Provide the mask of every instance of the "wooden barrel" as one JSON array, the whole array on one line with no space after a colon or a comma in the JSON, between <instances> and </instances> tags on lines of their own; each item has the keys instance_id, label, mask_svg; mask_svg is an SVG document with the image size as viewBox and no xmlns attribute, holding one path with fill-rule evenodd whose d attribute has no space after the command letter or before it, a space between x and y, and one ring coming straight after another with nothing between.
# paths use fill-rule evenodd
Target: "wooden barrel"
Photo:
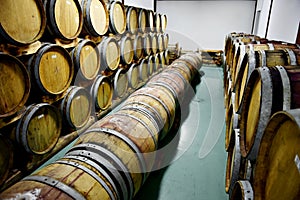
<instances>
[{"instance_id":1,"label":"wooden barrel","mask_svg":"<svg viewBox=\"0 0 300 200\"><path fill-rule=\"evenodd\" d=\"M25 104L28 98L31 87L31 83L29 74L26 68L20 60L15 57L8 54L0 53L0 65L1 71L0 86L1 90L0 91L0 117L6 117L10 116L14 114L22 108Z\"/></svg>"},{"instance_id":2,"label":"wooden barrel","mask_svg":"<svg viewBox=\"0 0 300 200\"><path fill-rule=\"evenodd\" d=\"M233 104L232 103L229 107L227 112L226 113L226 122L225 139L225 150L228 151L230 146L234 141L233 136L234 138L234 130L239 128L239 115L240 114L236 113L236 109L235 109ZM234 99L234 93L232 93L231 100L232 102Z\"/></svg>"},{"instance_id":3,"label":"wooden barrel","mask_svg":"<svg viewBox=\"0 0 300 200\"><path fill-rule=\"evenodd\" d=\"M22 198L36 199L41 198L46 200L55 199L64 199L68 200L75 199L77 200L94 199L101 196L101 199L109 200L110 199L114 200L119 199L112 187L107 180L107 183L102 175L99 173L97 168L92 166L85 162L73 160L61 159L46 166L21 180L1 194L1 199L5 199L14 198L17 194Z\"/></svg>"},{"instance_id":4,"label":"wooden barrel","mask_svg":"<svg viewBox=\"0 0 300 200\"><path fill-rule=\"evenodd\" d=\"M129 31L134 34L134 32L135 34L138 28L138 13L136 7L132 6L128 6L127 8L126 6L126 30Z\"/></svg>"},{"instance_id":5,"label":"wooden barrel","mask_svg":"<svg viewBox=\"0 0 300 200\"><path fill-rule=\"evenodd\" d=\"M168 33L164 33L162 34L163 40L163 46L164 50L167 50L168 49L169 39L169 34Z\"/></svg>"},{"instance_id":6,"label":"wooden barrel","mask_svg":"<svg viewBox=\"0 0 300 200\"><path fill-rule=\"evenodd\" d=\"M71 57L67 50L62 47L58 45L52 44L44 44L37 52L37 53L32 56L28 63L29 70L31 73L31 80L33 84L35 89L37 89L43 93L47 95L56 95L61 94L69 88L73 79L74 73L74 69Z\"/></svg>"},{"instance_id":7,"label":"wooden barrel","mask_svg":"<svg viewBox=\"0 0 300 200\"><path fill-rule=\"evenodd\" d=\"M273 41L266 41L269 43L251 44L237 45L236 49L233 60L232 73L232 75L234 83L242 61L244 56L248 51L252 50L256 51L263 50L268 50L283 49L287 48L292 49L299 49L300 47L300 46L295 44L291 44Z\"/></svg>"},{"instance_id":8,"label":"wooden barrel","mask_svg":"<svg viewBox=\"0 0 300 200\"><path fill-rule=\"evenodd\" d=\"M143 52L144 56L148 56L151 55L151 37L148 33L144 33L142 37L143 37Z\"/></svg>"},{"instance_id":9,"label":"wooden barrel","mask_svg":"<svg viewBox=\"0 0 300 200\"><path fill-rule=\"evenodd\" d=\"M150 55L147 59L148 67L148 72L150 78L154 73L154 56Z\"/></svg>"},{"instance_id":10,"label":"wooden barrel","mask_svg":"<svg viewBox=\"0 0 300 200\"><path fill-rule=\"evenodd\" d=\"M158 45L158 52L163 52L165 50L164 45L164 41L163 34L159 33L158 35L157 33Z\"/></svg>"},{"instance_id":11,"label":"wooden barrel","mask_svg":"<svg viewBox=\"0 0 300 200\"><path fill-rule=\"evenodd\" d=\"M88 81L94 80L99 73L100 69L100 55L99 50L94 42L90 40L81 40L75 48L71 51L71 55L73 62L75 70L75 79L76 85L80 85L81 81L83 82Z\"/></svg>"},{"instance_id":12,"label":"wooden barrel","mask_svg":"<svg viewBox=\"0 0 300 200\"><path fill-rule=\"evenodd\" d=\"M11 141L6 137L4 135L0 134L0 174L0 188L5 181L6 181L9 176L9 173L10 171L13 167L14 156L14 152L12 144L12 141Z\"/></svg>"},{"instance_id":13,"label":"wooden barrel","mask_svg":"<svg viewBox=\"0 0 300 200\"><path fill-rule=\"evenodd\" d=\"M97 109L104 110L108 109L111 105L112 104L113 92L113 87L111 81L107 76L103 76L99 75L95 80L91 88L90 93L92 97L93 103Z\"/></svg>"},{"instance_id":14,"label":"wooden barrel","mask_svg":"<svg viewBox=\"0 0 300 200\"><path fill-rule=\"evenodd\" d=\"M159 44L158 43L158 39L157 34L153 33L150 34L151 38L151 46L152 54L156 54L157 53Z\"/></svg>"},{"instance_id":15,"label":"wooden barrel","mask_svg":"<svg viewBox=\"0 0 300 200\"><path fill-rule=\"evenodd\" d=\"M86 125L92 113L91 114L92 110L91 95L90 94L85 88L76 86L72 86L66 91L66 95L62 100L62 101L60 105L60 109L62 113L63 118L67 125L75 129L79 129Z\"/></svg>"},{"instance_id":16,"label":"wooden barrel","mask_svg":"<svg viewBox=\"0 0 300 200\"><path fill-rule=\"evenodd\" d=\"M131 37L124 35L123 35L120 40L119 42L120 50L120 59L122 63L129 65L133 60L134 56L133 43Z\"/></svg>"},{"instance_id":17,"label":"wooden barrel","mask_svg":"<svg viewBox=\"0 0 300 200\"><path fill-rule=\"evenodd\" d=\"M154 23L154 12L151 10L146 10L147 14L147 26L146 30L148 30L148 32L153 32L155 30Z\"/></svg>"},{"instance_id":18,"label":"wooden barrel","mask_svg":"<svg viewBox=\"0 0 300 200\"><path fill-rule=\"evenodd\" d=\"M170 64L169 54L169 50L167 48L164 52L165 61L167 66Z\"/></svg>"},{"instance_id":19,"label":"wooden barrel","mask_svg":"<svg viewBox=\"0 0 300 200\"><path fill-rule=\"evenodd\" d=\"M300 194L300 179L299 175L300 167L299 154L300 150L299 146L300 138L300 124L299 117L300 109L293 109L286 111L281 111L274 114L269 121L263 135L256 163L254 174L254 180L253 184L255 199L259 200L266 199L298 199Z\"/></svg>"},{"instance_id":20,"label":"wooden barrel","mask_svg":"<svg viewBox=\"0 0 300 200\"><path fill-rule=\"evenodd\" d=\"M230 200L254 200L254 192L253 190L250 182L246 180L240 180L235 183L232 194L230 198Z\"/></svg>"},{"instance_id":21,"label":"wooden barrel","mask_svg":"<svg viewBox=\"0 0 300 200\"><path fill-rule=\"evenodd\" d=\"M80 4L78 0L71 0L67 1L61 0L47 0L43 2L46 11L48 31L55 37L64 40L72 40L77 38L82 31L83 23L83 17L82 10Z\"/></svg>"},{"instance_id":22,"label":"wooden barrel","mask_svg":"<svg viewBox=\"0 0 300 200\"><path fill-rule=\"evenodd\" d=\"M125 135L116 130L108 129L109 128L96 127L96 123L93 128L89 128L79 139L75 146L67 155L77 154L73 151L79 148L80 146L83 150L89 150L82 155L90 159L103 163L104 168L105 166L109 170L116 170L120 175L114 173L111 177L116 176L117 181L122 184L122 179L125 184L126 189L125 190L131 198L137 192L145 180L146 164L142 153L136 144L132 141ZM89 148L92 144L94 147ZM86 147L82 146L85 145Z\"/></svg>"},{"instance_id":23,"label":"wooden barrel","mask_svg":"<svg viewBox=\"0 0 300 200\"><path fill-rule=\"evenodd\" d=\"M16 140L22 147L26 152L33 154L44 154L52 150L56 144L59 138L61 133L62 123L62 118L60 113L58 109L50 104L44 103L38 104L33 104L28 107L22 117L19 121L16 128Z\"/></svg>"},{"instance_id":24,"label":"wooden barrel","mask_svg":"<svg viewBox=\"0 0 300 200\"><path fill-rule=\"evenodd\" d=\"M0 28L0 36L2 40L9 43L17 45L25 45L30 44L40 39L43 34L46 27L46 16L44 8L42 2L39 0L19 0L14 2L10 1L5 1L1 2L0 13L0 19L1 23ZM30 24L30 26L27 25Z\"/></svg>"},{"instance_id":25,"label":"wooden barrel","mask_svg":"<svg viewBox=\"0 0 300 200\"><path fill-rule=\"evenodd\" d=\"M153 55L154 59L154 72L157 73L161 71L162 69L160 62L159 53L157 53Z\"/></svg>"},{"instance_id":26,"label":"wooden barrel","mask_svg":"<svg viewBox=\"0 0 300 200\"><path fill-rule=\"evenodd\" d=\"M143 37L141 35L135 34L137 35L133 36L134 37L133 42L134 55L134 59L135 61L139 61L141 58L142 60L143 54L144 56L143 51Z\"/></svg>"},{"instance_id":27,"label":"wooden barrel","mask_svg":"<svg viewBox=\"0 0 300 200\"><path fill-rule=\"evenodd\" d=\"M237 108L239 108L242 102L242 100L246 85L252 72L255 68L265 66L269 67L273 67L279 65L285 66L286 65L295 65L300 64L300 51L288 49L280 49L276 50L270 50L250 51L245 54L244 58L242 62L237 76L235 85L234 86L234 90L236 94L236 98L235 103Z\"/></svg>"},{"instance_id":28,"label":"wooden barrel","mask_svg":"<svg viewBox=\"0 0 300 200\"><path fill-rule=\"evenodd\" d=\"M129 68L127 72L128 82L128 86L132 88L133 89L137 89L139 85L140 80L139 73L139 65L135 63L132 63Z\"/></svg>"},{"instance_id":29,"label":"wooden barrel","mask_svg":"<svg viewBox=\"0 0 300 200\"><path fill-rule=\"evenodd\" d=\"M112 37L104 37L98 45L99 50L100 54L100 58L101 66L103 66L104 70L107 71L116 71L120 62L120 48L116 39Z\"/></svg>"},{"instance_id":30,"label":"wooden barrel","mask_svg":"<svg viewBox=\"0 0 300 200\"><path fill-rule=\"evenodd\" d=\"M164 127L161 133L160 134L160 139L164 138L172 126L175 116L175 110L176 106L175 100L172 95L169 94L171 93L167 93L164 91L153 88L145 87L147 88L142 88L136 91L130 95L127 99L124 104L129 104L142 102L154 108L160 115L164 122Z\"/></svg>"},{"instance_id":31,"label":"wooden barrel","mask_svg":"<svg viewBox=\"0 0 300 200\"><path fill-rule=\"evenodd\" d=\"M169 67L173 69L174 68L178 71L184 76L186 80L191 80L195 75L194 71L194 67L189 63L184 60L180 60L178 59L172 63Z\"/></svg>"},{"instance_id":32,"label":"wooden barrel","mask_svg":"<svg viewBox=\"0 0 300 200\"><path fill-rule=\"evenodd\" d=\"M84 23L83 24L83 31L90 35L91 36L96 37L104 35L108 31L109 25L109 20L108 11L104 3L100 0L81 0L81 6L83 14Z\"/></svg>"},{"instance_id":33,"label":"wooden barrel","mask_svg":"<svg viewBox=\"0 0 300 200\"><path fill-rule=\"evenodd\" d=\"M120 1L112 1L109 5L109 27L110 32L114 34L122 34L125 32L126 28L126 16L125 9L123 5Z\"/></svg>"},{"instance_id":34,"label":"wooden barrel","mask_svg":"<svg viewBox=\"0 0 300 200\"><path fill-rule=\"evenodd\" d=\"M163 14L161 16L161 32L165 32L167 27L167 15Z\"/></svg>"},{"instance_id":35,"label":"wooden barrel","mask_svg":"<svg viewBox=\"0 0 300 200\"><path fill-rule=\"evenodd\" d=\"M155 29L156 32L161 32L161 30L162 26L160 25L162 25L161 22L162 24L161 19L161 14L159 13L155 13L154 19Z\"/></svg>"},{"instance_id":36,"label":"wooden barrel","mask_svg":"<svg viewBox=\"0 0 300 200\"><path fill-rule=\"evenodd\" d=\"M146 31L147 21L147 14L145 9L141 8L140 7L138 14L138 23L139 31L144 32Z\"/></svg>"},{"instance_id":37,"label":"wooden barrel","mask_svg":"<svg viewBox=\"0 0 300 200\"><path fill-rule=\"evenodd\" d=\"M128 87L128 78L126 70L124 68L119 68L114 76L113 81L113 90L114 98L121 98L127 93Z\"/></svg>"},{"instance_id":38,"label":"wooden barrel","mask_svg":"<svg viewBox=\"0 0 300 200\"><path fill-rule=\"evenodd\" d=\"M186 60L184 61L191 63L189 64L193 65L193 67L195 72L201 68L202 64L202 58L200 53L196 52L191 52L180 56L180 59Z\"/></svg>"},{"instance_id":39,"label":"wooden barrel","mask_svg":"<svg viewBox=\"0 0 300 200\"><path fill-rule=\"evenodd\" d=\"M141 82L146 82L148 80L149 76L148 64L148 60L146 59L142 59L138 65L139 71L138 69L139 73L139 78Z\"/></svg>"},{"instance_id":40,"label":"wooden barrel","mask_svg":"<svg viewBox=\"0 0 300 200\"><path fill-rule=\"evenodd\" d=\"M259 68L253 71L250 77L246 88L241 111L241 119L240 123L241 137L241 150L243 157L246 157L251 160L255 160L259 149L261 138L271 115L278 111L285 110L292 108L297 108L300 106L299 101L299 80L300 70L299 66L285 66L285 68L277 65L276 67L268 68L267 67Z\"/></svg>"}]
</instances>

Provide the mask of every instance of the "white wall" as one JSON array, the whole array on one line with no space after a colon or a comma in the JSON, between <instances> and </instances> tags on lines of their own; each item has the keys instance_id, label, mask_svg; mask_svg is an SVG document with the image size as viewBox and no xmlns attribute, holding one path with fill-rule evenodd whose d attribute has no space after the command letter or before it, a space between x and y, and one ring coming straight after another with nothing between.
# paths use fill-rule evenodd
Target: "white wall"
<instances>
[{"instance_id":1,"label":"white wall","mask_svg":"<svg viewBox=\"0 0 300 200\"><path fill-rule=\"evenodd\" d=\"M267 36L268 39L282 40L288 42L295 43L300 19L300 0L274 0L270 19L269 30Z\"/></svg>"},{"instance_id":2,"label":"white wall","mask_svg":"<svg viewBox=\"0 0 300 200\"><path fill-rule=\"evenodd\" d=\"M231 32L235 31L238 32L245 32L250 33L252 28L252 24L255 7L255 1L223 1L157 1L157 12L167 14L168 20L167 32L170 34L170 43L175 43L178 41L183 48L189 50L194 50L198 48L203 49L224 49L224 44L225 36Z\"/></svg>"},{"instance_id":3,"label":"white wall","mask_svg":"<svg viewBox=\"0 0 300 200\"><path fill-rule=\"evenodd\" d=\"M144 8L152 10L154 9L154 0L124 0L124 4L126 5L130 5L132 6Z\"/></svg>"}]
</instances>

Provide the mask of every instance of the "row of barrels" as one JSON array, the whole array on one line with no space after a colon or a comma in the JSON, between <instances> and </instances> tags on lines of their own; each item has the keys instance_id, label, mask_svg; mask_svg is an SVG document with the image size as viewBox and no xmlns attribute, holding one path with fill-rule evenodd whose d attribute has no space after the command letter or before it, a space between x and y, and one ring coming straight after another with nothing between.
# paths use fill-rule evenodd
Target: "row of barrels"
<instances>
[{"instance_id":1,"label":"row of barrels","mask_svg":"<svg viewBox=\"0 0 300 200\"><path fill-rule=\"evenodd\" d=\"M19 46L31 44L39 40L48 42L54 39L59 39L67 42L76 39L78 36L82 38L86 36L95 37L99 37L110 34L119 35L127 31L133 34L137 32L162 32L166 31L167 19L166 15L149 10L132 6L125 6L119 1L86 0L20 0L12 1L6 0L2 2L0 10L0 33L1 43L7 43Z\"/></svg>"},{"instance_id":2,"label":"row of barrels","mask_svg":"<svg viewBox=\"0 0 300 200\"><path fill-rule=\"evenodd\" d=\"M226 117L226 125L225 148L228 153L226 169L225 191L229 194L229 199L298 199L300 192L300 182L295 176L299 176L299 160L298 156L300 149L296 143L300 137L300 129L298 119L300 115L299 93L300 61L300 52L299 45L286 43L281 41L269 41L254 35L242 33L232 33L227 36L225 48L226 64L224 71L224 81Z\"/></svg>"},{"instance_id":3,"label":"row of barrels","mask_svg":"<svg viewBox=\"0 0 300 200\"><path fill-rule=\"evenodd\" d=\"M199 75L198 72L201 66L201 57L195 53L190 53L181 57L149 80L145 86L130 94L128 98L121 104L121 107L93 124L79 137L77 141L67 152L64 156L26 177L9 188L0 194L1 199L27 198L35 199L132 199L144 183L147 177L159 160L156 160L158 145L170 131L178 111L177 109L184 100L186 89L195 77Z\"/></svg>"}]
</instances>

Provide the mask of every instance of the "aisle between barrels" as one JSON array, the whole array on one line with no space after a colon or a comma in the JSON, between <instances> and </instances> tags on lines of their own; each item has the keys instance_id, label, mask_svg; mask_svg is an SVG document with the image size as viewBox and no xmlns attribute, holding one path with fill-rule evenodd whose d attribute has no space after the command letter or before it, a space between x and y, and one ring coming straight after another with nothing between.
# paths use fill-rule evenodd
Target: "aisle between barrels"
<instances>
[{"instance_id":1,"label":"aisle between barrels","mask_svg":"<svg viewBox=\"0 0 300 200\"><path fill-rule=\"evenodd\" d=\"M168 159L169 162L162 163L163 168L151 173L143 186L135 198L135 200L180 200L184 199L193 200L216 200L229 198L225 192L225 173L226 153L224 149L225 127L223 99L223 81L222 83L223 72L222 68L204 66L200 70L205 74L201 79L201 83L196 86L196 93L189 104L187 110L182 110L182 119L180 128L173 140L169 141L165 147L177 143L173 150L173 157Z\"/></svg>"}]
</instances>

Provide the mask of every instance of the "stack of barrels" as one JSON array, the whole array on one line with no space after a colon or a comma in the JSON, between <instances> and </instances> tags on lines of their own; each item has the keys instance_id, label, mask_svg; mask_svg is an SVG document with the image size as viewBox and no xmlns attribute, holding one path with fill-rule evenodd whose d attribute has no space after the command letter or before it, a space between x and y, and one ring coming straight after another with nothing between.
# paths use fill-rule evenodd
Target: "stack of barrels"
<instances>
[{"instance_id":1,"label":"stack of barrels","mask_svg":"<svg viewBox=\"0 0 300 200\"><path fill-rule=\"evenodd\" d=\"M254 35L242 33L229 33L225 40L225 55L226 64L224 68L224 88L226 115L226 125L225 148L228 153L225 186L230 199L298 199L300 195L300 162L299 158L300 148L298 143L300 139L300 106L299 101L300 89L300 45L281 41L268 40Z\"/></svg>"},{"instance_id":2,"label":"stack of barrels","mask_svg":"<svg viewBox=\"0 0 300 200\"><path fill-rule=\"evenodd\" d=\"M139 190L156 163L161 161L157 158L158 145L171 130L180 105L183 101L188 87L197 75L201 65L201 55L194 53L189 53L181 57L173 63L162 70L162 72L152 77L146 85L132 93L116 111L107 115L93 124L82 134L74 145L68 151L64 156L26 177L0 194L1 199L76 199L118 199L126 200L132 199Z\"/></svg>"},{"instance_id":3,"label":"stack of barrels","mask_svg":"<svg viewBox=\"0 0 300 200\"><path fill-rule=\"evenodd\" d=\"M39 163L56 150L61 149L64 145L58 146L63 137L62 143L66 145L65 137L72 133L74 139L94 122L114 107L113 101L119 102L136 89L146 83L148 79L168 64L168 43L169 35L165 33L167 21L166 15L154 12L146 9L123 5L120 1L84 0L19 0L13 1L5 0L1 2L0 15L0 68L1 72L0 85L1 89L0 94L0 188L6 187L11 178L17 174L26 174L38 166L32 162L38 157Z\"/></svg>"}]
</instances>

